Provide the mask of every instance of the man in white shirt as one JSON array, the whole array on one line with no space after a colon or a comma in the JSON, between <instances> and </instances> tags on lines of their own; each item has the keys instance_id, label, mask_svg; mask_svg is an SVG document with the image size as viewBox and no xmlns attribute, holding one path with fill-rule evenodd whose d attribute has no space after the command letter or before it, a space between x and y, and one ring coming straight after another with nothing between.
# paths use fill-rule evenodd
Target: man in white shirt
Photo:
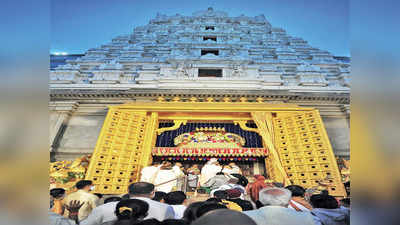
<instances>
[{"instance_id":1,"label":"man in white shirt","mask_svg":"<svg viewBox=\"0 0 400 225\"><path fill-rule=\"evenodd\" d=\"M83 220L88 217L92 210L100 204L98 203L99 199L96 195L90 193L94 188L92 181L88 180L80 180L75 185L78 190L75 192L68 195L64 200L65 204L69 204L73 201L79 201L84 203L82 207L80 208L78 216L79 220ZM69 211L65 211L65 216L69 217Z\"/></svg>"},{"instance_id":2,"label":"man in white shirt","mask_svg":"<svg viewBox=\"0 0 400 225\"><path fill-rule=\"evenodd\" d=\"M149 208L148 215L145 219L155 218L160 221L167 219L174 219L175 215L172 207L166 204L151 200L154 196L154 185L150 183L144 182L139 182L131 184L128 188L130 199L139 199L144 201L149 204ZM87 219L80 222L80 225L100 225L114 222L118 220L114 212L117 204L117 202L111 202L98 207L97 207Z\"/></svg>"},{"instance_id":3,"label":"man in white shirt","mask_svg":"<svg viewBox=\"0 0 400 225\"><path fill-rule=\"evenodd\" d=\"M219 172L221 172L222 168L219 164L217 159L215 158L211 158L203 167L201 170L201 173L199 181L200 182L200 186L202 186L209 180L213 177Z\"/></svg>"},{"instance_id":4,"label":"man in white shirt","mask_svg":"<svg viewBox=\"0 0 400 225\"><path fill-rule=\"evenodd\" d=\"M273 225L277 224L284 225L315 225L314 219L311 213L305 212L298 212L292 209L287 208L289 204L291 197L291 193L289 190L282 188L265 188L260 191L259 196L259 200L264 206L256 210L245 211L243 212L255 221L259 225Z\"/></svg>"},{"instance_id":5,"label":"man in white shirt","mask_svg":"<svg viewBox=\"0 0 400 225\"><path fill-rule=\"evenodd\" d=\"M155 178L156 173L158 170L160 166L160 164L159 162L155 162L150 166L144 167L141 172L141 176L140 181L143 182L153 183Z\"/></svg>"},{"instance_id":6,"label":"man in white shirt","mask_svg":"<svg viewBox=\"0 0 400 225\"><path fill-rule=\"evenodd\" d=\"M175 219L182 219L183 217L184 212L186 209L186 196L184 192L180 191L175 191L167 194L164 198L165 203L169 205L174 209L175 215Z\"/></svg>"}]
</instances>

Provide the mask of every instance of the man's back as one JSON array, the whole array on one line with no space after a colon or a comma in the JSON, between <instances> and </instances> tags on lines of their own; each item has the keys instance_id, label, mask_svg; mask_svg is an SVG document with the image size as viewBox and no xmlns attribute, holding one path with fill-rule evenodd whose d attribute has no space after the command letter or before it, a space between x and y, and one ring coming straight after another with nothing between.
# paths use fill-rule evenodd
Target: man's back
<instances>
[{"instance_id":1,"label":"man's back","mask_svg":"<svg viewBox=\"0 0 400 225\"><path fill-rule=\"evenodd\" d=\"M117 221L117 216L116 218L115 212L116 206L118 202L110 202L99 206L92 210L91 214L84 220L80 222L80 225L100 225L109 222L113 222Z\"/></svg>"},{"instance_id":2,"label":"man's back","mask_svg":"<svg viewBox=\"0 0 400 225\"><path fill-rule=\"evenodd\" d=\"M174 211L172 207L166 204L152 200L148 198L142 197L134 197L131 199L137 199L142 200L148 203L149 205L148 215L145 219L155 218L156 219L160 221L162 221L166 219L174 219Z\"/></svg>"},{"instance_id":3,"label":"man's back","mask_svg":"<svg viewBox=\"0 0 400 225\"><path fill-rule=\"evenodd\" d=\"M87 192L83 190L79 190L75 192L70 194L65 198L65 202L67 205L72 201L77 200L84 203L80 209L79 212L78 216L79 220L83 220L88 217L88 216L91 212L98 204L98 197L95 195ZM68 215L68 213L66 210L66 215Z\"/></svg>"},{"instance_id":4,"label":"man's back","mask_svg":"<svg viewBox=\"0 0 400 225\"><path fill-rule=\"evenodd\" d=\"M256 210L246 211L242 212L250 217L259 225L301 225L315 225L313 218L311 214L306 212L298 212L292 209L287 208L278 206L265 206Z\"/></svg>"}]
</instances>

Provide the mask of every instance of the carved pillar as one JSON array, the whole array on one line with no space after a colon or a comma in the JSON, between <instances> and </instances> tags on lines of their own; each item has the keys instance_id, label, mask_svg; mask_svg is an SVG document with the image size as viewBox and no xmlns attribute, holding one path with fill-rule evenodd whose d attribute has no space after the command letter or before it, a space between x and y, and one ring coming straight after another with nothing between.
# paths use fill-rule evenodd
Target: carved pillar
<instances>
[{"instance_id":1,"label":"carved pillar","mask_svg":"<svg viewBox=\"0 0 400 225\"><path fill-rule=\"evenodd\" d=\"M50 102L49 109L50 107L50 117L49 138L49 147L50 145L49 151L53 151L53 146L56 142L63 129L61 129L62 127L67 125L70 118L72 114L78 107L78 103L74 102Z\"/></svg>"},{"instance_id":2,"label":"carved pillar","mask_svg":"<svg viewBox=\"0 0 400 225\"><path fill-rule=\"evenodd\" d=\"M152 148L154 147L157 137L156 131L158 128L158 113L156 112L152 112L151 115L147 116L148 118L146 128L145 138L143 146L143 154L145 155L140 163L142 167L149 166L147 165L151 164L152 158Z\"/></svg>"}]
</instances>

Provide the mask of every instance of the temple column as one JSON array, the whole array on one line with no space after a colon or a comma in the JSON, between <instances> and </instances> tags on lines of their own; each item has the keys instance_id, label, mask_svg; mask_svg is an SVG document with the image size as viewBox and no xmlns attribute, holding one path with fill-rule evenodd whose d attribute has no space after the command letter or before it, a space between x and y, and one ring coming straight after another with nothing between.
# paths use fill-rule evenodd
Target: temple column
<instances>
[{"instance_id":1,"label":"temple column","mask_svg":"<svg viewBox=\"0 0 400 225\"><path fill-rule=\"evenodd\" d=\"M53 145L54 145L61 134L63 129L62 130L63 125L69 124L68 123L68 122L72 114L78 107L78 103L76 102L50 102L49 109L50 107L49 126L49 151L52 152L53 150Z\"/></svg>"}]
</instances>

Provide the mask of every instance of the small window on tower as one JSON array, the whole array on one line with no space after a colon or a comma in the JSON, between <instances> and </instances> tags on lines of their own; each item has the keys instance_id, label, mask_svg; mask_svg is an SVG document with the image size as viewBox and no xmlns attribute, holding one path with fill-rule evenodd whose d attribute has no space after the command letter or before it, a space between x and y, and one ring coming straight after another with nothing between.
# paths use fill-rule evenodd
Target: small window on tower
<instances>
[{"instance_id":1,"label":"small window on tower","mask_svg":"<svg viewBox=\"0 0 400 225\"><path fill-rule=\"evenodd\" d=\"M203 41L211 40L216 42L217 41L217 37L213 36L205 36L207 37L203 37Z\"/></svg>"},{"instance_id":2,"label":"small window on tower","mask_svg":"<svg viewBox=\"0 0 400 225\"><path fill-rule=\"evenodd\" d=\"M199 69L198 72L198 77L222 77L222 69Z\"/></svg>"},{"instance_id":3,"label":"small window on tower","mask_svg":"<svg viewBox=\"0 0 400 225\"><path fill-rule=\"evenodd\" d=\"M215 30L215 27L213 26L207 26L206 25L205 30Z\"/></svg>"},{"instance_id":4,"label":"small window on tower","mask_svg":"<svg viewBox=\"0 0 400 225\"><path fill-rule=\"evenodd\" d=\"M210 50L201 50L201 56L211 53L209 54L213 54L217 56L219 55L219 51L217 50L212 50L208 49Z\"/></svg>"}]
</instances>

